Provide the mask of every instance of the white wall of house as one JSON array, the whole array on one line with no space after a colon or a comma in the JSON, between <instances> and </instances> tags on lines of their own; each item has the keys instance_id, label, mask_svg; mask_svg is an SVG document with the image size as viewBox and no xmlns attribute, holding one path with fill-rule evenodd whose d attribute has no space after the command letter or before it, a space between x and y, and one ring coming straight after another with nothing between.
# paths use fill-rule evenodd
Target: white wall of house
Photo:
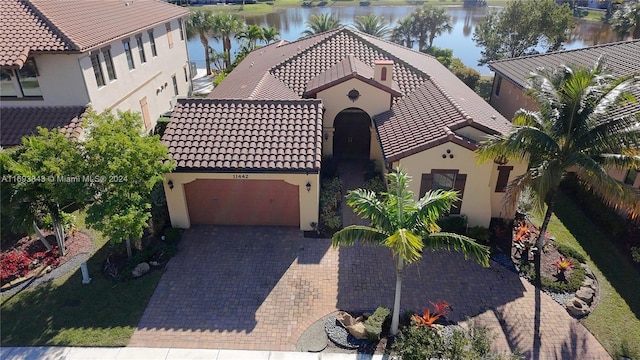
<instances>
[{"instance_id":1,"label":"white wall of house","mask_svg":"<svg viewBox=\"0 0 640 360\"><path fill-rule=\"evenodd\" d=\"M128 37L135 68L129 69L122 39L117 40L109 44L116 74L116 80L109 80L103 54L99 54L105 79L105 85L99 87L96 81L89 52L78 58L93 108L99 112L107 109L116 110L129 110L137 112L142 112L140 101L146 97L151 125L154 126L159 116L172 109L176 102L176 97L186 97L188 93L190 80L186 42L186 37L181 41L178 20L171 20L171 36L173 45L170 49L166 29L164 23L155 26L153 30L157 51L157 56L153 56L147 28ZM146 57L146 62L142 63L136 40L138 34L142 35L143 46ZM172 76L175 76L178 88L178 96L175 95ZM185 78L185 68L188 73Z\"/></svg>"}]
</instances>

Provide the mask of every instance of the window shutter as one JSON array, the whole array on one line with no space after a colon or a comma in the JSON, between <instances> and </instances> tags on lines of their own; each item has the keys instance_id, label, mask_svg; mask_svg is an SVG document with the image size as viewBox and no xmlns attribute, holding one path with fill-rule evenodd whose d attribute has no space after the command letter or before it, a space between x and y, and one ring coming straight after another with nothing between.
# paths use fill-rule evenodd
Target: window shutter
<instances>
[{"instance_id":1,"label":"window shutter","mask_svg":"<svg viewBox=\"0 0 640 360\"><path fill-rule=\"evenodd\" d=\"M458 191L458 195L460 199L460 200L453 204L456 207L452 207L450 214L460 214L461 210L462 201L465 187L467 174L457 174L455 179L454 186L454 190Z\"/></svg>"},{"instance_id":2,"label":"window shutter","mask_svg":"<svg viewBox=\"0 0 640 360\"><path fill-rule=\"evenodd\" d=\"M511 170L512 172L513 166L498 166L498 176L496 185L495 192L505 192L509 177Z\"/></svg>"},{"instance_id":3,"label":"window shutter","mask_svg":"<svg viewBox=\"0 0 640 360\"><path fill-rule=\"evenodd\" d=\"M422 198L428 190L431 190L433 181L433 175L430 173L426 174L422 174L420 190L419 197Z\"/></svg>"}]
</instances>

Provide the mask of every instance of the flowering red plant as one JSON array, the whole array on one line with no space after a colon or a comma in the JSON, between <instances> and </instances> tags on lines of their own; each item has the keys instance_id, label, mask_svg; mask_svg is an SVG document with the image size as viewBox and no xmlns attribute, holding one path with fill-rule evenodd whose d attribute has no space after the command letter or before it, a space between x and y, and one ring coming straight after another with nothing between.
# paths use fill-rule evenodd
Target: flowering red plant
<instances>
[{"instance_id":1,"label":"flowering red plant","mask_svg":"<svg viewBox=\"0 0 640 360\"><path fill-rule=\"evenodd\" d=\"M437 303L430 302L434 309L433 313L428 309L423 309L424 313L423 315L414 314L411 318L418 328L419 327L425 326L433 328L436 320L445 315L450 308L450 305L444 301L440 301Z\"/></svg>"},{"instance_id":2,"label":"flowering red plant","mask_svg":"<svg viewBox=\"0 0 640 360\"><path fill-rule=\"evenodd\" d=\"M556 269L561 272L564 272L569 269L574 268L574 265L571 260L567 258L562 257L553 264Z\"/></svg>"},{"instance_id":3,"label":"flowering red plant","mask_svg":"<svg viewBox=\"0 0 640 360\"><path fill-rule=\"evenodd\" d=\"M440 314L444 317L450 308L450 304L442 300L437 303L430 302L434 309L434 313Z\"/></svg>"}]
</instances>

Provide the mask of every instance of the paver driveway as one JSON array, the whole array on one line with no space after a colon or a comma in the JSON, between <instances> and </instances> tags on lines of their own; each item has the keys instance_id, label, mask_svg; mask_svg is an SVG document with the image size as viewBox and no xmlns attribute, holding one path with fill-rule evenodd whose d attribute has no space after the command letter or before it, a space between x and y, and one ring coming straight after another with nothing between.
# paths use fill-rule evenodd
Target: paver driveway
<instances>
[{"instance_id":1,"label":"paver driveway","mask_svg":"<svg viewBox=\"0 0 640 360\"><path fill-rule=\"evenodd\" d=\"M180 244L180 251L170 262L130 342L129 346L238 349L294 350L297 339L312 323L336 309L372 309L380 305L392 307L394 276L390 253L386 249L362 246L331 249L329 239L304 239L298 230L286 228L197 226L186 231ZM535 345L533 335L536 331L534 309L536 290L515 274L493 262L491 268L483 268L471 261L464 261L461 254L442 252L425 253L420 263L406 269L403 286L402 303L404 308L419 310L431 301L445 300L452 304L453 310L449 317L456 322L473 316L480 323L492 328L498 335L495 345L498 350L511 351L517 348L528 358L549 359L604 359L608 357L603 348L588 331L545 294L540 294L540 336Z\"/></svg>"}]
</instances>

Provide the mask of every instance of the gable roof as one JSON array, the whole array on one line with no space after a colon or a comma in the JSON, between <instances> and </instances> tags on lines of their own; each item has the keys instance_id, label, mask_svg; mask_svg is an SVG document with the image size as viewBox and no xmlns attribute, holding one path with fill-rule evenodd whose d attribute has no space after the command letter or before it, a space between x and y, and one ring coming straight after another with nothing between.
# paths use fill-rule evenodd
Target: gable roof
<instances>
[{"instance_id":1,"label":"gable roof","mask_svg":"<svg viewBox=\"0 0 640 360\"><path fill-rule=\"evenodd\" d=\"M41 127L51 129L58 128L69 138L78 139L82 132L82 115L86 109L84 106L61 106L59 107L47 106L41 107L3 107L0 113L1 117L0 126L0 146L5 147L17 146L22 144L22 138L37 133L37 127Z\"/></svg>"},{"instance_id":2,"label":"gable roof","mask_svg":"<svg viewBox=\"0 0 640 360\"><path fill-rule=\"evenodd\" d=\"M168 147L170 156L177 161L177 171L251 171L298 172L319 171L322 154L322 112L321 101L312 99L282 100L216 99L180 99L176 105L162 139L163 143Z\"/></svg>"},{"instance_id":3,"label":"gable roof","mask_svg":"<svg viewBox=\"0 0 640 360\"><path fill-rule=\"evenodd\" d=\"M419 147L426 145L415 141L428 142L450 137L450 131L445 131L442 124L449 125L453 128L469 125L474 125L490 133L506 133L512 125L505 118L433 57L385 40L374 37L349 28L340 28L292 42L272 44L253 51L207 97L216 99L235 98L254 98L258 87L261 98L282 99L283 95L295 99L303 98L309 89L317 89L344 79L348 72L363 79L371 78L375 60L393 60L393 88L399 92L390 111L380 115L380 121L376 121L384 155L389 159L411 155L408 148L396 147L396 143L406 142ZM272 77L279 81L275 87L260 87L266 77L272 81ZM409 122L415 122L414 127L404 126ZM416 137L416 129L420 129L421 136ZM426 116L421 111L431 111ZM434 119L444 115L446 119ZM283 91L282 85L290 91Z\"/></svg>"},{"instance_id":4,"label":"gable roof","mask_svg":"<svg viewBox=\"0 0 640 360\"><path fill-rule=\"evenodd\" d=\"M44 0L2 0L0 7L0 19L3 25L0 29L0 66L21 67L30 52L82 52L91 50L113 41L179 17L186 16L190 10L158 0L94 0L72 1Z\"/></svg>"},{"instance_id":5,"label":"gable roof","mask_svg":"<svg viewBox=\"0 0 640 360\"><path fill-rule=\"evenodd\" d=\"M526 77L535 69L543 67L549 69L557 68L560 64L591 67L599 57L605 56L607 66L613 75L617 77L635 74L640 74L640 39L612 43L576 49L503 60L490 63L490 68L521 89L525 88ZM640 114L640 85L632 88L630 92L638 101L626 104L612 111L611 116L620 116L624 114Z\"/></svg>"}]
</instances>

